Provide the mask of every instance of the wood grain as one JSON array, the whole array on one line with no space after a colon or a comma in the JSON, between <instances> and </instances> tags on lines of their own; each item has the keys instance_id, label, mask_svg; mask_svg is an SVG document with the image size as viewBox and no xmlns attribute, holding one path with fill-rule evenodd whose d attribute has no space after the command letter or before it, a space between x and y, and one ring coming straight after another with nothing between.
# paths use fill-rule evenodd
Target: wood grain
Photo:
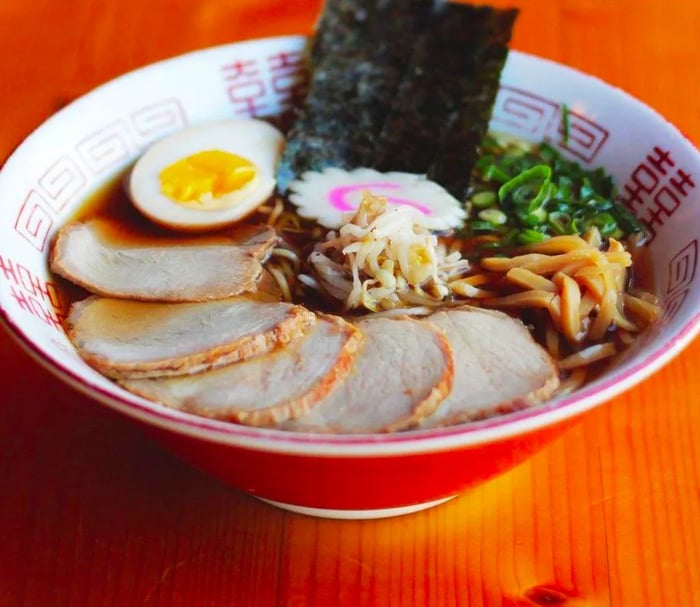
<instances>
[{"instance_id":1,"label":"wood grain","mask_svg":"<svg viewBox=\"0 0 700 607\"><path fill-rule=\"evenodd\" d=\"M516 469L436 509L406 517L374 522L334 522L283 513L192 471L144 438L133 425L64 387L28 359L4 334L0 334L0 605L10 607L124 606L215 606L454 605L529 607L535 605L700 606L700 378L697 372L700 341L644 384L589 414L555 443ZM181 52L242 38L310 30L319 2L180 0L70 0L64 2L4 0L0 5L0 37L4 52L0 60L0 157L5 157L24 135L66 101L127 70ZM664 3L647 0L523 0L514 47L571 64L621 86L658 109L693 138L700 141L699 44L700 4L693 0Z\"/></svg>"}]
</instances>

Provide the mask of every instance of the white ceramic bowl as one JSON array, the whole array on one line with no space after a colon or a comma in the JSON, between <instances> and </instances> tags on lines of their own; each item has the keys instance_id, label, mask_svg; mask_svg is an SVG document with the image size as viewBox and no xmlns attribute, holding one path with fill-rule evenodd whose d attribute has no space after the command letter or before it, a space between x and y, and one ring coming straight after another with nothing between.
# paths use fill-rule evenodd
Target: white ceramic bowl
<instances>
[{"instance_id":1,"label":"white ceramic bowl","mask_svg":"<svg viewBox=\"0 0 700 607\"><path fill-rule=\"evenodd\" d=\"M140 422L147 431L191 463L252 494L298 511L330 516L373 517L412 511L445 500L465 487L512 466L556 435L568 422L648 376L681 350L697 333L700 322L700 281L697 271L700 230L700 154L672 124L632 97L594 78L542 59L512 51L504 70L491 127L533 141L548 140L568 156L591 166L601 165L611 172L627 204L652 230L653 279L664 306L664 318L637 341L622 363L614 370L573 395L528 410L474 424L436 430L376 436L311 436L243 427L184 414L128 394L86 365L77 355L60 327L60 317L67 311L46 265L51 237L88 195L124 170L149 143L188 124L248 114L272 115L287 107L300 82L303 37L282 37L244 42L198 52L143 68L102 86L63 109L34 132L9 159L0 174L0 312L7 329L33 357L68 384ZM570 134L566 142L562 124L562 104L569 106Z\"/></svg>"}]
</instances>

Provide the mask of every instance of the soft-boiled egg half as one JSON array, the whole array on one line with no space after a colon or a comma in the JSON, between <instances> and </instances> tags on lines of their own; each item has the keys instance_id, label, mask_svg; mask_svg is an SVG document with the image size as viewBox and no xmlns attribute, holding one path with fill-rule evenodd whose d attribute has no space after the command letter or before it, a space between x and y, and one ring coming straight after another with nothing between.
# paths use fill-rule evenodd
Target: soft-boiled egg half
<instances>
[{"instance_id":1,"label":"soft-boiled egg half","mask_svg":"<svg viewBox=\"0 0 700 607\"><path fill-rule=\"evenodd\" d=\"M270 197L275 187L275 168L285 143L283 135L270 124L258 119L233 119L191 126L175 133L155 143L135 163L128 180L129 196L137 209L156 223L172 228L191 231L213 229L234 223L252 212Z\"/></svg>"}]
</instances>

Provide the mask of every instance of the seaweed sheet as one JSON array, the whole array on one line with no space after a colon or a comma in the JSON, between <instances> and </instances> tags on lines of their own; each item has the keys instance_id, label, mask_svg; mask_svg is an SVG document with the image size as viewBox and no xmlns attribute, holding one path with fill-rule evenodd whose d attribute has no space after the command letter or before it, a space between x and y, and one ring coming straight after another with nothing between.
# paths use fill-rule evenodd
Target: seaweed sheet
<instances>
[{"instance_id":1,"label":"seaweed sheet","mask_svg":"<svg viewBox=\"0 0 700 607\"><path fill-rule=\"evenodd\" d=\"M459 199L465 199L471 171L478 154L478 146L486 133L503 66L506 60L512 28L517 14L517 10L497 10L490 7L443 3L437 6L428 29L430 33L419 40L391 111L386 120L379 138L374 166L382 170L399 170L416 173L427 173L429 178L439 183Z\"/></svg>"},{"instance_id":2,"label":"seaweed sheet","mask_svg":"<svg viewBox=\"0 0 700 607\"><path fill-rule=\"evenodd\" d=\"M309 170L320 170L328 166L347 168L373 165L377 139L409 62L415 41L420 34L433 5L432 0L328 0L310 54L312 73L308 94L289 133L287 146L278 166L278 188L284 193L289 182Z\"/></svg>"},{"instance_id":3,"label":"seaweed sheet","mask_svg":"<svg viewBox=\"0 0 700 607\"><path fill-rule=\"evenodd\" d=\"M335 0L326 4L316 28L316 34L313 39L310 54L310 60L313 67L317 66L329 53L339 52L343 49L347 50L361 48L367 37L366 28L367 21L373 17L376 9L376 3L363 0L343 1Z\"/></svg>"},{"instance_id":4,"label":"seaweed sheet","mask_svg":"<svg viewBox=\"0 0 700 607\"><path fill-rule=\"evenodd\" d=\"M331 166L349 169L362 166L427 174L459 198L463 198L479 143L486 131L516 12L426 0L327 0L310 53L312 73L308 94L289 133L287 146L278 166L278 189L284 193L289 183L308 170L319 170Z\"/></svg>"}]
</instances>

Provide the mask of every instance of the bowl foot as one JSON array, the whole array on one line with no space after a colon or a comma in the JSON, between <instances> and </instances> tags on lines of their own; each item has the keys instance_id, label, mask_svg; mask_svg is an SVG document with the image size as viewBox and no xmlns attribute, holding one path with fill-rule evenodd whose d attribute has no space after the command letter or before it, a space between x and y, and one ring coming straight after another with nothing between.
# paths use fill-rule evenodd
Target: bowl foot
<instances>
[{"instance_id":1,"label":"bowl foot","mask_svg":"<svg viewBox=\"0 0 700 607\"><path fill-rule=\"evenodd\" d=\"M350 520L360 520L385 518L403 515L412 513L427 509L441 504L453 499L456 495L448 497L412 505L385 509L349 510L315 508L295 505L271 500L259 497L257 499L279 508L296 513L315 517Z\"/></svg>"}]
</instances>

